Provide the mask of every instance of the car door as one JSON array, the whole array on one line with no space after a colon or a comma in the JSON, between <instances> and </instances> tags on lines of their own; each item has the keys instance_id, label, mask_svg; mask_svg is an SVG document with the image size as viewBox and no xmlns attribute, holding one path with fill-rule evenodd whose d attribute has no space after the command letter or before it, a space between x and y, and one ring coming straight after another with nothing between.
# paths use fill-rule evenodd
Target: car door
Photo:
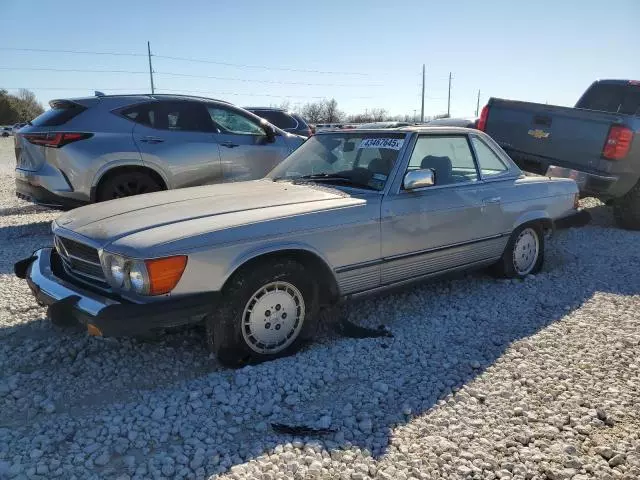
<instances>
[{"instance_id":1,"label":"car door","mask_svg":"<svg viewBox=\"0 0 640 480\"><path fill-rule=\"evenodd\" d=\"M470 139L478 165L482 181L483 215L487 227L498 233L509 234L521 212L518 208L512 209L508 208L510 204L514 204L518 199L514 183L520 175L520 171L513 171L506 159L501 158L503 154L496 143L494 148L477 135L471 134Z\"/></svg>"},{"instance_id":2,"label":"car door","mask_svg":"<svg viewBox=\"0 0 640 480\"><path fill-rule=\"evenodd\" d=\"M383 201L381 209L381 255L383 260L381 275L382 284L389 284L483 261L500 255L503 247L494 226L487 223L484 214L484 192L468 137L464 134L424 134L417 137L402 176L408 171L419 169L433 169L435 176L435 185L412 191L406 191L398 180Z\"/></svg>"},{"instance_id":3,"label":"car door","mask_svg":"<svg viewBox=\"0 0 640 480\"><path fill-rule=\"evenodd\" d=\"M123 111L122 114L137 122L133 131L134 140L141 153L143 163L153 166L165 173L171 188L177 188L216 183L223 181L219 147L214 136L215 130L204 103L189 101L159 101L136 106Z\"/></svg>"},{"instance_id":4,"label":"car door","mask_svg":"<svg viewBox=\"0 0 640 480\"><path fill-rule=\"evenodd\" d=\"M262 178L289 154L289 148L283 136L277 134L272 142L267 137L266 132L257 119L237 109L216 104L210 104L207 108L211 119L216 127L216 133L213 135L220 147L220 151L224 181L242 181Z\"/></svg>"}]
</instances>

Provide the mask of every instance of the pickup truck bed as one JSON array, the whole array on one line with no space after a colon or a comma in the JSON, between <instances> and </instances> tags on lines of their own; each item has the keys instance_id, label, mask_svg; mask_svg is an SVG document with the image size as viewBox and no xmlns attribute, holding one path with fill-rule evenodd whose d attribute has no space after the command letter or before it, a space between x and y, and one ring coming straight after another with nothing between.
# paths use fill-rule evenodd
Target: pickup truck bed
<instances>
[{"instance_id":1,"label":"pickup truck bed","mask_svg":"<svg viewBox=\"0 0 640 480\"><path fill-rule=\"evenodd\" d=\"M608 80L595 82L579 100L576 108L491 98L483 110L477 126L493 137L523 170L544 175L573 178L578 183L582 196L595 196L613 205L618 223L625 228L640 229L640 139L640 83L631 81Z\"/></svg>"}]
</instances>

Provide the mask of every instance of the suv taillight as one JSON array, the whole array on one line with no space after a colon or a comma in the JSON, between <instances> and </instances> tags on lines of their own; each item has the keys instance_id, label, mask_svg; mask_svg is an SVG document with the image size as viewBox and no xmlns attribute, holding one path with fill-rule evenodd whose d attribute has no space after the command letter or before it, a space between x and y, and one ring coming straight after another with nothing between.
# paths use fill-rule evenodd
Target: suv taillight
<instances>
[{"instance_id":1,"label":"suv taillight","mask_svg":"<svg viewBox=\"0 0 640 480\"><path fill-rule=\"evenodd\" d=\"M486 124L488 119L489 109L489 105L485 105L482 110L480 116L480 117L477 123L477 129L481 131L485 131L486 129Z\"/></svg>"},{"instance_id":2,"label":"suv taillight","mask_svg":"<svg viewBox=\"0 0 640 480\"><path fill-rule=\"evenodd\" d=\"M62 132L57 132L53 133L44 133L22 134L21 136L23 137L32 144L55 148L59 148L74 142L92 137L93 133Z\"/></svg>"},{"instance_id":3,"label":"suv taillight","mask_svg":"<svg viewBox=\"0 0 640 480\"><path fill-rule=\"evenodd\" d=\"M633 138L633 131L627 127L618 125L612 125L611 127L602 152L603 157L610 160L619 160L624 158L629 152Z\"/></svg>"}]
</instances>

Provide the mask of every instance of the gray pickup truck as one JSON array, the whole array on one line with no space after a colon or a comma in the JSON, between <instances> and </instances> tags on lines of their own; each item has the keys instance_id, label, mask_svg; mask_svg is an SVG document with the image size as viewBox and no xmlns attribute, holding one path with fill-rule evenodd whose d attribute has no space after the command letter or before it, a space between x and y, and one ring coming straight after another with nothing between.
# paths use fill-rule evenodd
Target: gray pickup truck
<instances>
[{"instance_id":1,"label":"gray pickup truck","mask_svg":"<svg viewBox=\"0 0 640 480\"><path fill-rule=\"evenodd\" d=\"M600 80L593 83L582 96L574 108L492 98L482 111L477 128L491 135L523 170L548 176L573 178L578 184L582 196L594 196L613 206L615 219L620 227L640 231L640 141L637 137L640 132L640 81L618 80Z\"/></svg>"}]
</instances>

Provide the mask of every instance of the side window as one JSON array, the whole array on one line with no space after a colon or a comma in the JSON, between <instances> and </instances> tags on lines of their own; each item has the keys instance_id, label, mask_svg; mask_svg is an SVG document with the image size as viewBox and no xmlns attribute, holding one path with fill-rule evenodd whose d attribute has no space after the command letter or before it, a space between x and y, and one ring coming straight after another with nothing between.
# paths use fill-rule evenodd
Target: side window
<instances>
[{"instance_id":1,"label":"side window","mask_svg":"<svg viewBox=\"0 0 640 480\"><path fill-rule=\"evenodd\" d=\"M211 120L225 131L229 133L252 135L265 135L264 129L259 125L248 118L240 114L230 110L216 106L209 106L208 110Z\"/></svg>"},{"instance_id":2,"label":"side window","mask_svg":"<svg viewBox=\"0 0 640 480\"><path fill-rule=\"evenodd\" d=\"M155 112L153 108L153 104L144 104L142 105L136 105L121 111L122 115L135 122L141 124L151 127L155 127Z\"/></svg>"},{"instance_id":3,"label":"side window","mask_svg":"<svg viewBox=\"0 0 640 480\"><path fill-rule=\"evenodd\" d=\"M476 154L481 173L483 177L488 177L501 174L507 171L508 167L504 163L483 141L472 135L472 141Z\"/></svg>"},{"instance_id":4,"label":"side window","mask_svg":"<svg viewBox=\"0 0 640 480\"><path fill-rule=\"evenodd\" d=\"M204 105L193 102L161 102L154 105L154 111L155 109L153 126L156 128L177 131L211 132L214 131L213 125L205 109Z\"/></svg>"},{"instance_id":5,"label":"side window","mask_svg":"<svg viewBox=\"0 0 640 480\"><path fill-rule=\"evenodd\" d=\"M432 169L435 174L435 186L461 183L474 182L478 180L478 174L470 147L466 136L441 136L427 135L418 138L409 162L408 171L419 169Z\"/></svg>"}]
</instances>

